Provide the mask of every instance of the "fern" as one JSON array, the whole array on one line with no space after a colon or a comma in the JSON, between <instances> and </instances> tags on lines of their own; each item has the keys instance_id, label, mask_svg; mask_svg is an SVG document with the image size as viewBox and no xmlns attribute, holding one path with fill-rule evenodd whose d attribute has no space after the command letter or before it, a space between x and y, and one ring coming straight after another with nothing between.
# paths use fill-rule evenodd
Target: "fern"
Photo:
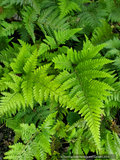
<instances>
[{"instance_id":1,"label":"fern","mask_svg":"<svg viewBox=\"0 0 120 160\"><path fill-rule=\"evenodd\" d=\"M29 41L29 35L26 29L24 28L26 27L20 27L22 28L18 29L18 32L20 35L21 40L28 43Z\"/></svg>"},{"instance_id":2,"label":"fern","mask_svg":"<svg viewBox=\"0 0 120 160\"><path fill-rule=\"evenodd\" d=\"M17 59L13 60L16 62L12 63L11 62L11 67L15 73L22 73L23 71L24 64L27 60L27 57L30 56L30 52L27 50L25 45L24 45L21 50L19 54ZM26 54L27 55L24 54L25 52Z\"/></svg>"},{"instance_id":3,"label":"fern","mask_svg":"<svg viewBox=\"0 0 120 160\"><path fill-rule=\"evenodd\" d=\"M24 0L26 1L22 0L16 0L18 1L9 0L4 0L6 1L2 1L1 5L3 5L10 4L8 5L18 4L23 5L32 3L31 2L31 0Z\"/></svg>"},{"instance_id":4,"label":"fern","mask_svg":"<svg viewBox=\"0 0 120 160\"><path fill-rule=\"evenodd\" d=\"M114 156L109 158L113 159L111 158L115 157L114 158L116 157L116 159L119 159L120 157L120 150L118 146L120 145L120 141L118 135L117 134L113 132L113 137L112 139L112 135L107 135L106 140L107 138L106 149L108 154L112 154Z\"/></svg>"},{"instance_id":5,"label":"fern","mask_svg":"<svg viewBox=\"0 0 120 160\"><path fill-rule=\"evenodd\" d=\"M23 124L19 125L22 127L18 130L15 131L21 135L22 141L23 139L24 144L20 143L18 143L12 146L9 147L13 150L10 150L10 151L6 153L6 155L5 159L11 159L16 160L16 159L20 160L25 159L33 159L34 156L37 159L46 159L47 157L47 152L50 156L51 152L50 146L51 130L51 124L52 126L54 121L53 118L55 117L56 113L53 113L48 116L45 121L41 126L40 128L42 129L45 128L47 129L47 136L44 132L43 130L42 133L40 129L36 129L34 124L31 124L29 127L28 124ZM12 153L16 152L15 153L15 154ZM49 118L49 122L48 120Z\"/></svg>"},{"instance_id":6,"label":"fern","mask_svg":"<svg viewBox=\"0 0 120 160\"><path fill-rule=\"evenodd\" d=\"M46 43L41 43L38 53L40 55L47 51L48 50L57 48L60 44L65 44L65 40L66 42L71 37L77 32L81 30L80 28L75 28L77 29L73 29L69 30L70 29L63 31L57 31L59 32L54 31L55 37L55 39L51 37L47 36L46 35L46 39L44 39L44 42Z\"/></svg>"},{"instance_id":7,"label":"fern","mask_svg":"<svg viewBox=\"0 0 120 160\"><path fill-rule=\"evenodd\" d=\"M119 43L120 45L120 40L116 37L113 38L113 39L106 42L107 46L105 47L107 50L105 55L107 58L114 59L114 62L112 66L111 65L111 70L116 70L118 77L119 77L120 68L119 65L120 64L119 61L120 57L119 56L120 50Z\"/></svg>"},{"instance_id":8,"label":"fern","mask_svg":"<svg viewBox=\"0 0 120 160\"><path fill-rule=\"evenodd\" d=\"M41 28L42 32L46 35L48 35L54 38L54 30L56 31L61 30L59 31L64 30L65 30L69 28L69 23L67 22L68 18L67 17L65 18L60 19L59 16L59 11L60 10L56 9L56 7L52 7L48 8L43 11L41 11L41 14L38 20L37 25Z\"/></svg>"},{"instance_id":9,"label":"fern","mask_svg":"<svg viewBox=\"0 0 120 160\"><path fill-rule=\"evenodd\" d=\"M104 58L95 58L96 54L106 45L93 46L88 39L87 39L83 46L83 50L80 52L73 51L72 49L67 49L67 56L63 54L53 58L53 62L55 63L55 69L60 69L64 70L57 76L50 74L49 76L47 71L50 67L51 63L37 68L38 63L37 62L37 56L40 56L35 49L36 48L26 44L21 41L22 47L16 59L12 62L10 66L12 67L14 74L10 74L13 80L4 83L12 90L10 94L6 92L2 94L5 96L1 98L1 102L0 107L1 107L0 114L2 115L6 114L7 115L15 114L16 110L20 110L22 106L24 109L29 106L32 108L36 102L42 105L43 101L47 101L48 98L55 101L60 103L60 105L72 109L79 112L85 119L92 132L96 145L100 148L100 135L99 131L100 123L100 115L102 112L103 105L102 100L106 100L106 96L111 94L106 90L112 90L112 88L108 85L103 82L96 80L96 78L101 78L112 77L108 74L100 70L99 66L103 66L105 64L113 62ZM59 44L62 43L69 37L78 31L79 29L70 30L56 33L55 31L56 39ZM47 37L49 41L45 40L45 42L51 45L50 41L51 37ZM62 42L61 38L64 32L65 37ZM20 77L15 74L21 74Z\"/></svg>"},{"instance_id":10,"label":"fern","mask_svg":"<svg viewBox=\"0 0 120 160\"><path fill-rule=\"evenodd\" d=\"M97 2L93 2L92 4L92 2L88 5L89 6L82 10L82 13L79 14L80 22L81 23L83 23L87 25L87 24L93 28L97 27L98 25L99 27L100 21L100 20L105 19L103 18L107 16L107 13L105 9L98 9L98 5Z\"/></svg>"},{"instance_id":11,"label":"fern","mask_svg":"<svg viewBox=\"0 0 120 160\"><path fill-rule=\"evenodd\" d=\"M20 87L20 86L22 79L16 76L11 74L12 80L13 78L14 83L12 82L6 82L5 84L14 91L13 93L3 92L1 93L6 97L2 97L0 101L0 109L1 107L0 113L1 115L6 112L6 116L7 115L11 116L11 114L15 114L17 108L19 110L21 107L22 105L24 109L25 105L25 102L23 96L19 93ZM12 112L9 111L11 110Z\"/></svg>"},{"instance_id":12,"label":"fern","mask_svg":"<svg viewBox=\"0 0 120 160\"><path fill-rule=\"evenodd\" d=\"M63 18L65 16L71 11L76 10L74 11L78 10L81 11L81 10L77 4L77 3L71 1L65 0L59 0L59 3L58 4L61 12L60 17L61 18Z\"/></svg>"},{"instance_id":13,"label":"fern","mask_svg":"<svg viewBox=\"0 0 120 160\"><path fill-rule=\"evenodd\" d=\"M2 28L3 26L2 31L2 35L0 36L11 36L11 34L13 34L15 30L19 29L20 27L21 29L21 24L18 22L12 22L11 24L6 22L7 21L3 21L1 24Z\"/></svg>"},{"instance_id":14,"label":"fern","mask_svg":"<svg viewBox=\"0 0 120 160\"><path fill-rule=\"evenodd\" d=\"M120 47L119 46L120 42L118 37L119 29L119 12L120 0L101 0L97 1L83 0L48 0L15 0L0 0L0 26L1 36L0 41L1 45L0 50L1 51L0 58L0 121L5 122L7 126L13 129L15 133L14 145L9 146L11 148L5 155L7 156L4 159L53 159L59 159L61 155L72 156L79 159L79 155L87 156L91 152L96 152L97 155L102 154L116 154L119 160L119 138L115 133L111 134L111 130L119 133L119 126L111 124L111 119L115 118L119 108L120 97L119 88L120 59L119 54ZM10 43L10 46L7 47L10 41L17 41L18 33L22 41L18 40L20 44ZM86 42L83 42L85 36L83 34L88 35L91 39L91 43L86 37ZM64 143L68 144L66 154L65 152ZM34 43L32 46L24 42Z\"/></svg>"},{"instance_id":15,"label":"fern","mask_svg":"<svg viewBox=\"0 0 120 160\"><path fill-rule=\"evenodd\" d=\"M0 62L2 62L8 69L10 67L10 63L13 62L13 58L15 58L17 52L19 52L19 45L18 44L14 44L13 42L13 47L9 46L4 50L1 51L0 58Z\"/></svg>"},{"instance_id":16,"label":"fern","mask_svg":"<svg viewBox=\"0 0 120 160\"><path fill-rule=\"evenodd\" d=\"M120 4L119 0L116 1L112 0L107 0L109 1L105 0L107 10L109 14L108 19L109 22L111 19L111 22L120 22L120 17L119 19L120 13L120 8L119 10Z\"/></svg>"},{"instance_id":17,"label":"fern","mask_svg":"<svg viewBox=\"0 0 120 160\"><path fill-rule=\"evenodd\" d=\"M28 32L31 36L34 43L35 43L34 27L34 24L33 24L37 19L37 13L34 9L33 11L33 8L29 7L25 7L25 11L21 14L23 14L23 20L25 24L25 26Z\"/></svg>"},{"instance_id":18,"label":"fern","mask_svg":"<svg viewBox=\"0 0 120 160\"><path fill-rule=\"evenodd\" d=\"M105 20L101 21L101 25L99 27L95 28L95 31L94 29L93 34L91 39L92 43L96 45L96 44L100 44L105 42L108 41L108 40L113 38L114 36L114 34L112 32L113 29L111 27L107 22L108 21Z\"/></svg>"},{"instance_id":19,"label":"fern","mask_svg":"<svg viewBox=\"0 0 120 160\"><path fill-rule=\"evenodd\" d=\"M6 122L6 126L13 129L13 130L20 129L20 125L21 123L25 123L29 124L33 123L37 126L40 126L48 115L51 113L52 113L56 110L52 111L50 109L50 105L44 105L40 106L37 104L35 104L34 107L33 111L31 108L27 108L24 112L24 110L20 110L14 117L15 118L7 118ZM20 134L16 132L15 131L14 143L15 143L19 140L20 136Z\"/></svg>"},{"instance_id":20,"label":"fern","mask_svg":"<svg viewBox=\"0 0 120 160\"><path fill-rule=\"evenodd\" d=\"M109 89L107 90L112 89L111 87L104 83L96 80L93 80L98 77L109 77L109 75L108 74L101 71L94 69L99 65L101 65L106 64L110 62L109 60L101 59L99 64L97 60L98 59L88 60L94 57L104 45L96 46L97 47L92 47L91 43L87 40L86 45L85 43L83 49L80 54L70 48L67 52L67 56L63 55L53 58L53 62L55 63L55 68L69 70L67 71L62 71L60 75L56 77L56 81L57 79L62 84L60 88L64 91L70 89L70 91L69 95L71 99L69 103L67 103L67 107L74 109L79 112L82 116L84 116L87 123L90 128L96 143L99 148L99 139L100 133L99 135L100 117L100 112L102 112L101 108L103 108L103 104L102 104L101 100L105 98L104 96L110 95L104 90ZM74 101L77 107L73 106L71 107L70 102ZM92 65L92 63L96 63L96 65ZM92 69L94 70L91 70L91 67L96 67ZM101 60L103 61L101 64ZM70 71L71 73L67 72ZM74 66L72 64L73 62ZM97 130L98 132L95 131Z\"/></svg>"}]
</instances>

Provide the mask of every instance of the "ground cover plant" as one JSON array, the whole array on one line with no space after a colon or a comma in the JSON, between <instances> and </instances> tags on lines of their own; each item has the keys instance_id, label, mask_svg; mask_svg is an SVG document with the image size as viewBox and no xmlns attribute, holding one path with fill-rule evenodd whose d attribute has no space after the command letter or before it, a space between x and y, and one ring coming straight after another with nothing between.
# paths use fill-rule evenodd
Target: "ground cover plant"
<instances>
[{"instance_id":1,"label":"ground cover plant","mask_svg":"<svg viewBox=\"0 0 120 160\"><path fill-rule=\"evenodd\" d=\"M9 150L4 153L3 159L22 160L30 160L34 159L39 160L76 159L76 158L85 160L91 153L97 157L93 158L97 160L106 158L103 155L110 159L120 159L120 130L119 125L120 121L119 117L120 95L120 39L120 0L68 0L1 0L0 3L0 64L0 125L4 124L11 129L15 134L13 144L9 145Z\"/></svg>"}]
</instances>

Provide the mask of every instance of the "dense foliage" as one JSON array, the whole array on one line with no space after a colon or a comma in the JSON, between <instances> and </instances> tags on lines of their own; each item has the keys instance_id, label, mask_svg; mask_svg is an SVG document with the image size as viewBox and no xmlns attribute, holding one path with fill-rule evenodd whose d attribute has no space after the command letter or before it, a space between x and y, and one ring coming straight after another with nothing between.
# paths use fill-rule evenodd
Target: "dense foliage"
<instances>
[{"instance_id":1,"label":"dense foliage","mask_svg":"<svg viewBox=\"0 0 120 160\"><path fill-rule=\"evenodd\" d=\"M115 155L116 159L120 159L120 141L119 136L120 130L115 121L116 114L119 112L120 96L120 39L120 0L56 0L1 0L0 3L0 57L0 122L13 129L15 133L14 144L9 146L10 150L5 153L4 159L21 160L30 160L34 159L41 160L50 160L64 159L70 157L77 158L81 155L83 160L88 156L90 152L96 155L108 155L111 160L110 154ZM67 147L65 151L65 143ZM95 159L98 160L97 156Z\"/></svg>"}]
</instances>

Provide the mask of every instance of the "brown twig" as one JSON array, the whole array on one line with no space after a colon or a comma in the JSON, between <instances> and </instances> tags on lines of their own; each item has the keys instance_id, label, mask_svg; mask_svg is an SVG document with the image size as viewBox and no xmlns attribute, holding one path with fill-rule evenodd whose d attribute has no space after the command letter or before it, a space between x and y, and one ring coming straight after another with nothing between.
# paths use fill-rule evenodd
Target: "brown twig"
<instances>
[{"instance_id":1,"label":"brown twig","mask_svg":"<svg viewBox=\"0 0 120 160\"><path fill-rule=\"evenodd\" d=\"M0 127L1 128L7 123L5 123L1 126Z\"/></svg>"}]
</instances>

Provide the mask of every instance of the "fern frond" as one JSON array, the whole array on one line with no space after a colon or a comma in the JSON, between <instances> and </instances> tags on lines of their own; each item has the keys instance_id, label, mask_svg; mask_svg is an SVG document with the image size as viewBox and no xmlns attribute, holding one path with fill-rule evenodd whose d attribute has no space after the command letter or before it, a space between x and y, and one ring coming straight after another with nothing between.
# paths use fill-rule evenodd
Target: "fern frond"
<instances>
[{"instance_id":1,"label":"fern frond","mask_svg":"<svg viewBox=\"0 0 120 160\"><path fill-rule=\"evenodd\" d=\"M41 126L42 131L41 132L38 128L37 130L34 124L32 124L29 126L28 124L24 124L24 123L20 125L21 127L20 129L16 129L15 132L17 132L21 135L22 141L23 139L24 144L20 143L18 143L12 146L10 146L11 150L4 154L6 155L5 159L9 159L16 160L16 159L21 160L28 159L32 160L34 157L38 159L47 158L47 154L51 155L51 151L50 144L51 140L50 139L52 134L51 133L51 129L54 121L53 118L55 118L56 114L57 113L53 113L48 116L45 121ZM12 153L15 152L15 154Z\"/></svg>"},{"instance_id":2,"label":"fern frond","mask_svg":"<svg viewBox=\"0 0 120 160\"><path fill-rule=\"evenodd\" d=\"M25 24L26 29L32 38L33 42L35 43L34 27L34 23L37 19L37 13L33 8L28 6L29 7L25 7L25 11L23 13L22 11L23 19L23 20Z\"/></svg>"},{"instance_id":3,"label":"fern frond","mask_svg":"<svg viewBox=\"0 0 120 160\"><path fill-rule=\"evenodd\" d=\"M76 33L80 31L81 29L82 28L78 28L74 29L69 29L64 31L60 31L60 29L57 33L55 30L55 37L58 44L64 44L66 40L69 40L70 38L71 37Z\"/></svg>"},{"instance_id":4,"label":"fern frond","mask_svg":"<svg viewBox=\"0 0 120 160\"><path fill-rule=\"evenodd\" d=\"M26 61L27 63L27 59L30 55L30 53L25 44L24 44L19 53L17 59L14 59L15 62L11 63L10 65L14 72L15 73L23 73L23 68Z\"/></svg>"},{"instance_id":5,"label":"fern frond","mask_svg":"<svg viewBox=\"0 0 120 160\"><path fill-rule=\"evenodd\" d=\"M65 30L69 28L69 23L67 22L68 18L67 17L65 18L60 19L59 16L59 11L60 10L56 9L56 7L50 7L41 12L41 14L38 20L37 25L41 28L42 32L46 35L48 35L54 38L54 30L56 31L61 30L59 31Z\"/></svg>"},{"instance_id":6,"label":"fern frond","mask_svg":"<svg viewBox=\"0 0 120 160\"><path fill-rule=\"evenodd\" d=\"M5 82L4 83L15 92L18 92L20 90L20 86L22 82L22 78L16 75L10 73L8 74L12 77L13 81L14 82L7 82L9 81Z\"/></svg>"},{"instance_id":7,"label":"fern frond","mask_svg":"<svg viewBox=\"0 0 120 160\"><path fill-rule=\"evenodd\" d=\"M8 89L8 86L4 83L7 82L11 81L11 76L8 74L4 74L4 78L3 76L0 80L0 91L4 91L4 90Z\"/></svg>"},{"instance_id":8,"label":"fern frond","mask_svg":"<svg viewBox=\"0 0 120 160\"><path fill-rule=\"evenodd\" d=\"M44 106L45 105L39 106L40 105L36 106L36 104L34 105L34 109L33 111L30 107L26 108L25 112L24 110L20 110L14 117L15 118L8 118L6 121L6 126L13 129L13 130L20 129L20 125L21 123L25 123L29 124L33 123L38 126L40 126L48 115L54 111L50 111L50 105ZM21 135L16 132L15 135L15 139L14 141L16 144L17 140L19 140L20 136Z\"/></svg>"},{"instance_id":9,"label":"fern frond","mask_svg":"<svg viewBox=\"0 0 120 160\"><path fill-rule=\"evenodd\" d=\"M56 116L57 112L53 112L55 113L51 113L50 116L49 114L43 123L40 128L43 132L44 131L46 130L47 133L47 130L50 130L53 123L55 119L54 119Z\"/></svg>"},{"instance_id":10,"label":"fern frond","mask_svg":"<svg viewBox=\"0 0 120 160\"><path fill-rule=\"evenodd\" d=\"M102 20L104 21L101 21L101 23L99 27L95 28L95 30L93 31L91 40L94 45L100 44L105 42L108 41L108 40L113 38L114 37L114 33L113 35L112 30L113 30L106 20Z\"/></svg>"},{"instance_id":11,"label":"fern frond","mask_svg":"<svg viewBox=\"0 0 120 160\"><path fill-rule=\"evenodd\" d=\"M2 93L4 96L5 97L1 97L0 102L0 115L2 115L6 114L8 117L8 115L11 116L11 115L16 113L16 110L20 110L22 106L24 110L25 106L25 102L23 96L18 92L10 93L6 92L2 92Z\"/></svg>"},{"instance_id":12,"label":"fern frond","mask_svg":"<svg viewBox=\"0 0 120 160\"><path fill-rule=\"evenodd\" d=\"M17 1L9 0L5 0L0 4L3 5L9 4L10 6L14 4L17 4L15 5L20 4L20 5L27 4L31 4L31 0L24 0L26 1L22 0L15 0Z\"/></svg>"},{"instance_id":13,"label":"fern frond","mask_svg":"<svg viewBox=\"0 0 120 160\"><path fill-rule=\"evenodd\" d=\"M0 20L4 20L6 18L10 18L14 16L16 12L16 10L14 6L11 6L7 8L2 6L1 7L1 2L0 0L0 4L1 8L0 6L1 9Z\"/></svg>"},{"instance_id":14,"label":"fern frond","mask_svg":"<svg viewBox=\"0 0 120 160\"><path fill-rule=\"evenodd\" d=\"M107 133L106 141L107 139L106 146L107 153L108 155L113 154L110 156L114 156L115 159L115 155L117 160L118 159L120 158L120 148L118 146L120 145L120 141L118 136L116 132L115 134L113 131L113 138L112 135L108 134ZM112 159L114 157L109 157Z\"/></svg>"},{"instance_id":15,"label":"fern frond","mask_svg":"<svg viewBox=\"0 0 120 160\"><path fill-rule=\"evenodd\" d=\"M77 136L78 134L77 139L74 145L72 152L73 152L73 157L75 154L75 158L79 158L79 155L84 155L83 152L81 143L80 143L82 138L83 130L84 129L79 129L77 132ZM85 158L82 158L82 160L85 160Z\"/></svg>"},{"instance_id":16,"label":"fern frond","mask_svg":"<svg viewBox=\"0 0 120 160\"><path fill-rule=\"evenodd\" d=\"M96 149L96 145L94 141L94 139L90 130L89 129L85 131L84 132L82 135L82 141L83 141L81 145L82 145L82 149L86 155L90 152L89 151L94 153Z\"/></svg>"},{"instance_id":17,"label":"fern frond","mask_svg":"<svg viewBox=\"0 0 120 160\"><path fill-rule=\"evenodd\" d=\"M15 31L16 30L20 28L21 28L22 24L19 22L14 22L8 23L5 21L4 20L1 24L1 26L3 27L2 30L1 34L2 32L1 36L11 36Z\"/></svg>"},{"instance_id":18,"label":"fern frond","mask_svg":"<svg viewBox=\"0 0 120 160\"><path fill-rule=\"evenodd\" d=\"M24 71L28 74L30 74L30 72L33 72L36 67L37 61L37 50L35 50L34 53L33 53L25 64L24 68L23 66Z\"/></svg>"},{"instance_id":19,"label":"fern frond","mask_svg":"<svg viewBox=\"0 0 120 160\"><path fill-rule=\"evenodd\" d=\"M10 63L14 61L12 60L16 57L16 53L20 52L19 51L19 46L20 45L16 44L13 43L14 48L10 46L9 46L4 50L1 51L0 58L0 62L2 62L8 69L10 67Z\"/></svg>"},{"instance_id":20,"label":"fern frond","mask_svg":"<svg viewBox=\"0 0 120 160\"><path fill-rule=\"evenodd\" d=\"M31 78L29 77L30 78L25 81L24 80L21 86L24 98L26 102L26 103L28 107L28 103L31 107L32 109L33 107L33 80L31 76Z\"/></svg>"},{"instance_id":21,"label":"fern frond","mask_svg":"<svg viewBox=\"0 0 120 160\"><path fill-rule=\"evenodd\" d=\"M10 146L11 150L10 151L5 153L6 157L3 158L5 159L9 159L13 160L11 159L15 160L17 158L18 160L18 156L16 155L19 155L19 160L23 158L23 156L18 154L20 153L19 152L24 148L24 144L23 144L19 142L19 143L16 144L12 146L13 145ZM31 153L30 152L30 154L31 154ZM24 156L24 158L25 158L25 157Z\"/></svg>"},{"instance_id":22,"label":"fern frond","mask_svg":"<svg viewBox=\"0 0 120 160\"><path fill-rule=\"evenodd\" d=\"M115 116L110 114L110 109L111 111L112 107L118 108L120 105L120 88L119 87L120 83L118 82L114 82L114 85L112 85L114 89L114 91L111 91L111 95L109 96L108 97L108 101L106 101L105 106L105 108L107 116L111 117L109 116Z\"/></svg>"},{"instance_id":23,"label":"fern frond","mask_svg":"<svg viewBox=\"0 0 120 160\"><path fill-rule=\"evenodd\" d=\"M37 13L39 16L41 8L41 3L37 0L32 0L33 5L32 3L32 5L34 9Z\"/></svg>"},{"instance_id":24,"label":"fern frond","mask_svg":"<svg viewBox=\"0 0 120 160\"><path fill-rule=\"evenodd\" d=\"M106 44L108 44L104 47L108 50L107 51L105 56L109 58L110 56L111 60L113 57L115 60L114 65L119 68L119 65L117 65L117 61L119 64L119 52L120 46L119 48L120 44L120 41L118 37L114 37L113 39L107 41Z\"/></svg>"},{"instance_id":25,"label":"fern frond","mask_svg":"<svg viewBox=\"0 0 120 160\"><path fill-rule=\"evenodd\" d=\"M111 39L105 43L107 44L105 47L105 48L110 49L115 49L113 48L120 49L120 41L118 37L113 37L115 38Z\"/></svg>"},{"instance_id":26,"label":"fern frond","mask_svg":"<svg viewBox=\"0 0 120 160\"><path fill-rule=\"evenodd\" d=\"M68 49L67 54L67 56L63 54L61 55L62 59L54 58L53 61L55 64L55 68L62 69L66 71L61 72L61 74L56 77L57 82L58 81L62 84L60 88L60 89L64 91L66 90L70 90L69 95L71 99L70 102L66 104L68 108L74 109L76 110L74 111L79 111L79 114L81 114L87 122L88 126L89 126L94 138L96 144L97 144L98 147L100 143L99 139L100 137L99 126L100 128L100 119L103 106L102 100L110 94L105 90L112 90L112 87L111 87L103 82L100 82L96 80L93 80L100 76L101 77L105 78L110 76L109 74L102 71L99 71L98 65L97 63L99 60L94 58L99 51L104 47L104 45L94 46L87 39L83 46L83 50L79 53L73 51ZM101 58L100 62L102 60L102 64L110 63L113 61L106 60ZM68 67L64 67L66 66L66 60L70 64L69 66L71 73L65 70L66 68L68 71ZM71 104L70 103L72 103L75 102L75 105L71 108ZM96 62L96 68L94 68L95 66L91 64ZM88 65L87 67L86 63L87 61ZM93 67L91 71L91 69L92 65ZM59 65L57 64L59 61ZM79 107L74 107L77 106Z\"/></svg>"},{"instance_id":27,"label":"fern frond","mask_svg":"<svg viewBox=\"0 0 120 160\"><path fill-rule=\"evenodd\" d=\"M65 0L59 0L59 3L58 3L61 13L60 14L60 18L62 18L66 16L69 12L75 10L76 11L77 10L81 11L81 10L77 3L71 1Z\"/></svg>"},{"instance_id":28,"label":"fern frond","mask_svg":"<svg viewBox=\"0 0 120 160\"><path fill-rule=\"evenodd\" d=\"M120 22L120 17L119 19L120 13L120 8L119 10L120 4L119 0L116 1L112 0L107 0L109 1L105 0L106 6L106 8L109 14L108 19L109 22L111 19L111 22Z\"/></svg>"},{"instance_id":29,"label":"fern frond","mask_svg":"<svg viewBox=\"0 0 120 160\"><path fill-rule=\"evenodd\" d=\"M79 28L75 28L77 29L70 29L63 31L57 31L59 32L54 31L55 37L56 38L53 38L48 36L47 35L45 40L44 38L44 42L46 43L41 43L38 53L39 54L41 55L42 54L46 51L48 50L57 48L60 44L65 44L65 40L66 41L76 33L82 29Z\"/></svg>"},{"instance_id":30,"label":"fern frond","mask_svg":"<svg viewBox=\"0 0 120 160\"><path fill-rule=\"evenodd\" d=\"M93 28L93 29L99 26L100 24L100 20L105 19L103 18L107 16L107 11L104 9L98 9L98 3L96 2L92 2L87 6L89 7L84 7L86 8L82 11L83 12L79 14L80 19L80 23L83 23L87 25L87 24Z\"/></svg>"},{"instance_id":31,"label":"fern frond","mask_svg":"<svg viewBox=\"0 0 120 160\"><path fill-rule=\"evenodd\" d=\"M25 100L28 106L29 103L30 105L33 109L33 88L34 82L33 71L35 70L37 62L37 51L36 49L24 65L23 69L25 72L27 76L23 82L21 86Z\"/></svg>"},{"instance_id":32,"label":"fern frond","mask_svg":"<svg viewBox=\"0 0 120 160\"><path fill-rule=\"evenodd\" d=\"M29 34L26 29L25 27L20 27L22 28L18 29L18 33L20 34L20 38L22 41L29 42Z\"/></svg>"}]
</instances>

